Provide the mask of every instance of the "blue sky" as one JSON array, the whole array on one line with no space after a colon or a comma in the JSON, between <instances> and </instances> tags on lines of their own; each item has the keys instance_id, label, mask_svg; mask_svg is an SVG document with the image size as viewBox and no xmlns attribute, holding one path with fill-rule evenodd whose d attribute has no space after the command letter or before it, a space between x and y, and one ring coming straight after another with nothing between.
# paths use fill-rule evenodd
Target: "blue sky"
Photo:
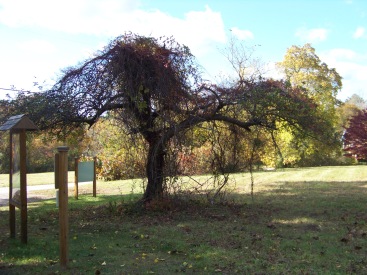
<instances>
[{"instance_id":1,"label":"blue sky","mask_svg":"<svg viewBox=\"0 0 367 275\"><path fill-rule=\"evenodd\" d=\"M273 64L282 60L287 49L293 45L301 46L307 43L311 43L319 57L331 67L336 69L343 78L343 88L338 97L343 100L356 93L367 100L367 0L205 0L61 0L0 0L0 88L10 88L13 84L17 89L38 90L33 86L33 82L45 83L51 86L63 68L75 65L89 57L115 37L129 31L151 36L172 35L179 42L189 46L198 61L206 70L206 76L213 81L220 81L218 75L228 72L229 67L221 52L228 44L229 38L234 36L250 47L256 45L255 55L262 60L269 76L280 77ZM0 99L8 92L0 90Z\"/></svg>"}]
</instances>

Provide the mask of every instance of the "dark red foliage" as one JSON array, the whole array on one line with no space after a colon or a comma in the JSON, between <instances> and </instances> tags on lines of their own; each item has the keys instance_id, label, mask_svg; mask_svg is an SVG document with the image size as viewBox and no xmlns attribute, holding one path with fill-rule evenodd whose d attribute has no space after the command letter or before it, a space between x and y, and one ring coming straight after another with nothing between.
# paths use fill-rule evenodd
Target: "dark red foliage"
<instances>
[{"instance_id":1,"label":"dark red foliage","mask_svg":"<svg viewBox=\"0 0 367 275\"><path fill-rule=\"evenodd\" d=\"M349 122L349 126L346 130L344 137L344 146L345 156L354 157L358 159L367 159L367 109L358 112L358 114L352 117Z\"/></svg>"}]
</instances>

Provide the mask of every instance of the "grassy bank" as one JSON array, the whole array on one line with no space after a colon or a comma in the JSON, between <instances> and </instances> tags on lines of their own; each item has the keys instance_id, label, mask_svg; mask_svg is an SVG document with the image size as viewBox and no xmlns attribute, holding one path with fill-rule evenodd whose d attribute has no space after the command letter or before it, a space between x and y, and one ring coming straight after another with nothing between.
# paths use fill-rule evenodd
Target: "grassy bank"
<instances>
[{"instance_id":1,"label":"grassy bank","mask_svg":"<svg viewBox=\"0 0 367 275\"><path fill-rule=\"evenodd\" d=\"M53 199L29 204L28 233L29 245L22 245L18 237L14 240L9 239L7 207L0 207L0 274L61 274L170 274L174 273L225 274L326 274L367 273L367 216L366 212L367 192L367 166L348 167L325 167L281 170L255 173L254 201L249 194L250 180L249 174L235 174L236 190L235 199L221 205L212 205L187 199L175 204L167 201L157 206L160 210L143 213L135 210L132 203L139 195L138 182L122 181L99 184L100 194L96 199L87 194L81 195L79 200L69 199L70 221L69 268L65 271L60 270L58 259L58 216Z\"/></svg>"}]
</instances>

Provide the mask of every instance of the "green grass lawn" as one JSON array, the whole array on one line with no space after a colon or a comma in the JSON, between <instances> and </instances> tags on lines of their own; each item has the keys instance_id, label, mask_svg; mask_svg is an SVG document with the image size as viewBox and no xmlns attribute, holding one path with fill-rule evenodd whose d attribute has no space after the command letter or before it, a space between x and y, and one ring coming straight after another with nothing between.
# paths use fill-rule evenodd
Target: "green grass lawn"
<instances>
[{"instance_id":1,"label":"green grass lawn","mask_svg":"<svg viewBox=\"0 0 367 275\"><path fill-rule=\"evenodd\" d=\"M83 187L79 200L69 199L70 228L69 241L69 266L67 270L60 270L58 246L58 213L53 199L30 203L28 209L28 245L21 244L19 237L10 240L8 226L8 207L0 207L0 274L172 274L176 273L219 274L367 274L367 166L352 166L347 167L324 167L280 170L255 173L254 199L250 195L250 176L246 172L232 175L235 180L234 193L229 195L225 203L212 205L189 197L174 203L166 201L144 213L135 209L133 202L138 198L141 191L139 181L98 182L98 197L91 197L89 187ZM205 180L203 176L196 180Z\"/></svg>"},{"instance_id":2,"label":"green grass lawn","mask_svg":"<svg viewBox=\"0 0 367 275\"><path fill-rule=\"evenodd\" d=\"M49 172L45 173L37 173L27 174L27 185L37 185L54 184L54 173L52 172ZM0 187L8 187L9 185L9 175L7 174L0 174ZM69 170L68 175L69 182L73 182L74 180L74 171L70 171Z\"/></svg>"}]
</instances>

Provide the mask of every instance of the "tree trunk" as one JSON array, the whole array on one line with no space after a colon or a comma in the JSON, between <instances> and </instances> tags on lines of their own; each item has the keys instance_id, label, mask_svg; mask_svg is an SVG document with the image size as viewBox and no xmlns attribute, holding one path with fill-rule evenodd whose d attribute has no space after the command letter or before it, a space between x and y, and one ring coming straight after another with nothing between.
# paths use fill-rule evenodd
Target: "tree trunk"
<instances>
[{"instance_id":1,"label":"tree trunk","mask_svg":"<svg viewBox=\"0 0 367 275\"><path fill-rule=\"evenodd\" d=\"M154 142L149 144L149 148L147 161L146 172L148 180L147 186L143 198L144 202L148 202L154 199L163 197L164 185L163 187L164 182L164 178L163 171L165 163L164 161L165 151L165 146L160 142Z\"/></svg>"},{"instance_id":2,"label":"tree trunk","mask_svg":"<svg viewBox=\"0 0 367 275\"><path fill-rule=\"evenodd\" d=\"M271 132L271 136L273 143L273 144L275 148L276 159L275 162L275 168L283 168L284 164L284 159L280 148L279 147L275 137L273 131ZM277 158L281 159L279 160L281 161L277 161Z\"/></svg>"}]
</instances>

